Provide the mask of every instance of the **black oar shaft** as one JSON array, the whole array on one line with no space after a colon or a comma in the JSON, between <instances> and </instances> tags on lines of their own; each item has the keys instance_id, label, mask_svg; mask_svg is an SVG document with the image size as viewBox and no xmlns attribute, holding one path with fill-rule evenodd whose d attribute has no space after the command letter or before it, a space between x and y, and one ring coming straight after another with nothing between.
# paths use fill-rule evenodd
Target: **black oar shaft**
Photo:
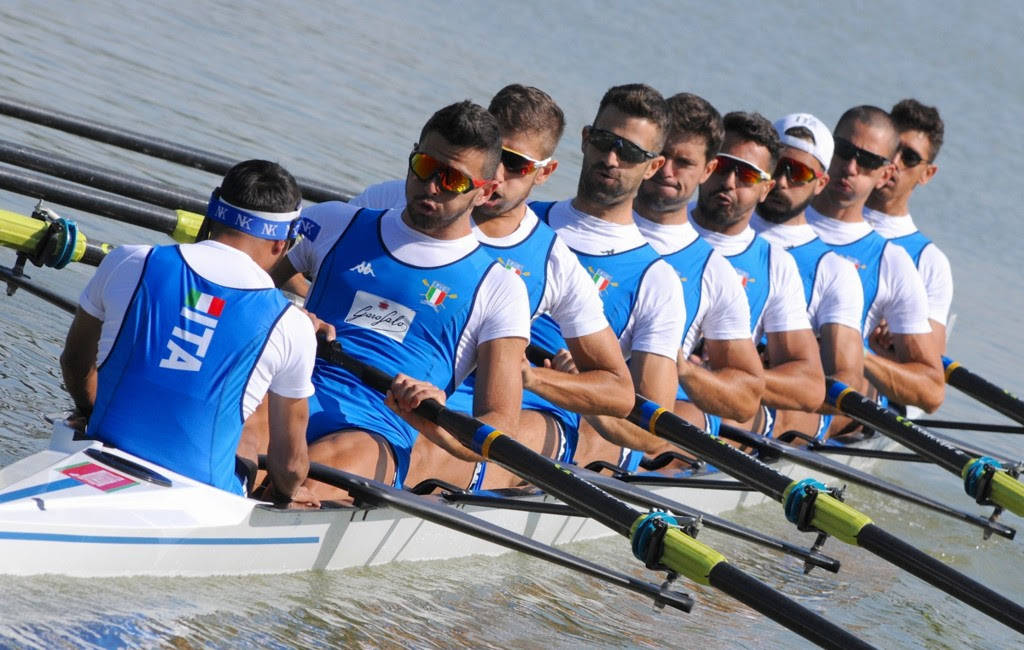
<instances>
[{"instance_id":1,"label":"black oar shaft","mask_svg":"<svg viewBox=\"0 0 1024 650\"><path fill-rule=\"evenodd\" d=\"M115 146L216 174L223 175L235 164L241 160L204 151L193 147L177 144L160 138L149 136L47 108L9 99L0 98L0 113L5 115ZM348 200L351 195L341 190L309 179L297 178L304 197L312 201Z\"/></svg>"},{"instance_id":2,"label":"black oar shaft","mask_svg":"<svg viewBox=\"0 0 1024 650\"><path fill-rule=\"evenodd\" d=\"M686 612L691 610L693 601L688 595L669 590L663 590L658 586L578 557L445 505L437 503L376 481L316 463L310 463L309 477L346 490L360 500L377 505L386 505L428 521L585 574L620 587L642 594Z\"/></svg>"},{"instance_id":3,"label":"black oar shaft","mask_svg":"<svg viewBox=\"0 0 1024 650\"><path fill-rule=\"evenodd\" d=\"M932 428L1002 433L1019 434L1024 434L1024 426L1016 425L1008 425L988 423L981 423L935 419L916 418L914 421L921 426Z\"/></svg>"},{"instance_id":4,"label":"black oar shaft","mask_svg":"<svg viewBox=\"0 0 1024 650\"><path fill-rule=\"evenodd\" d=\"M179 215L174 211L78 185L25 170L4 167L0 167L0 188L78 209L174 236L176 232L180 232Z\"/></svg>"},{"instance_id":5,"label":"black oar shaft","mask_svg":"<svg viewBox=\"0 0 1024 650\"><path fill-rule=\"evenodd\" d=\"M0 161L46 174L169 209L183 209L202 214L206 211L208 199L203 195L101 167L30 147L0 140Z\"/></svg>"},{"instance_id":6,"label":"black oar shaft","mask_svg":"<svg viewBox=\"0 0 1024 650\"><path fill-rule=\"evenodd\" d=\"M1024 425L1024 402L1011 393L999 387L948 358L943 357L943 363L945 368L946 382L950 385L1008 417Z\"/></svg>"},{"instance_id":7,"label":"black oar shaft","mask_svg":"<svg viewBox=\"0 0 1024 650\"><path fill-rule=\"evenodd\" d=\"M767 455L775 454L799 464L869 488L990 531L1010 539L1015 537L1015 529L951 507L924 495L919 494L865 473L813 451L794 447L726 424L721 424L721 436L752 446Z\"/></svg>"},{"instance_id":8,"label":"black oar shaft","mask_svg":"<svg viewBox=\"0 0 1024 650\"><path fill-rule=\"evenodd\" d=\"M637 394L634 408L629 417L630 421L712 463L721 470L752 486L777 501L781 501L792 480L736 448L721 443L699 428Z\"/></svg>"},{"instance_id":9,"label":"black oar shaft","mask_svg":"<svg viewBox=\"0 0 1024 650\"><path fill-rule=\"evenodd\" d=\"M726 563L720 563L711 571L710 580L712 585L751 607L763 612L769 610L773 619L780 622L785 621L783 625L824 648L869 648L873 647L833 623L822 624L817 621L818 615L801 605L794 606L792 601L780 599L778 592L732 566Z\"/></svg>"},{"instance_id":10,"label":"black oar shaft","mask_svg":"<svg viewBox=\"0 0 1024 650\"><path fill-rule=\"evenodd\" d=\"M944 443L916 424L889 411L856 392L831 379L826 379L829 401L856 420L888 434L906 446L927 457L949 471L959 475L965 464L973 459L962 451Z\"/></svg>"},{"instance_id":11,"label":"black oar shaft","mask_svg":"<svg viewBox=\"0 0 1024 650\"><path fill-rule=\"evenodd\" d=\"M868 524L858 534L858 545L908 571L916 576L1019 632L1024 634L1024 608L989 588L958 572L952 571L948 566L872 524Z\"/></svg>"},{"instance_id":12,"label":"black oar shaft","mask_svg":"<svg viewBox=\"0 0 1024 650\"><path fill-rule=\"evenodd\" d=\"M0 267L0 280L7 282L69 313L75 313L77 306L74 302L56 293L27 281L25 278L13 275L10 270L4 267Z\"/></svg>"}]
</instances>

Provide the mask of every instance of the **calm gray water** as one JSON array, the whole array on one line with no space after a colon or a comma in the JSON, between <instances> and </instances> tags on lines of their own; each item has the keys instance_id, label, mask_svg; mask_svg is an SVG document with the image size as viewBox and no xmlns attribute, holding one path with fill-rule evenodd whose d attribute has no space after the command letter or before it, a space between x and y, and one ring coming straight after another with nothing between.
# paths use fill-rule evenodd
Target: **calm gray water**
<instances>
[{"instance_id":1,"label":"calm gray water","mask_svg":"<svg viewBox=\"0 0 1024 650\"><path fill-rule=\"evenodd\" d=\"M955 270L957 323L949 355L1005 386L1022 390L1021 288L1016 268L1024 225L1015 215L1024 199L1016 167L1022 162L1024 8L1019 3L861 2L837 6L797 2L640 3L523 1L484 7L481 3L179 2L5 2L0 5L0 93L227 155L278 159L294 173L356 191L367 184L403 174L405 157L427 115L445 104L468 97L484 104L505 83L521 82L547 89L566 111L568 131L557 153L562 166L538 198L560 199L573 194L579 165L579 129L591 120L602 93L611 85L642 80L669 94L685 89L703 95L721 110L757 110L772 119L792 111L810 111L832 124L846 107L868 102L886 107L908 95L939 106L948 127L938 175L911 203L919 224L948 254ZM724 596L692 587L698 603L692 614L654 613L647 602L537 561L510 556L322 574L206 580L0 579L0 645L45 647L114 646L237 647L351 646L450 647L802 647L803 641ZM867 553L831 541L825 549L843 561L843 573L802 575L798 564L708 532L701 536L744 568L881 647L1015 647L1021 639L1007 629ZM44 446L48 431L42 415L68 407L56 363L69 318L25 293L0 300L0 466ZM1021 542L983 541L970 529L853 488L850 498L880 524L1017 601L1024 600ZM208 175L0 117L0 137L203 191L217 180ZM887 464L878 473L969 509L956 480L937 469ZM157 234L68 210L92 238L119 243L165 241ZM610 539L575 547L580 554L643 574L622 540ZM73 298L88 279L89 268L32 271L38 282ZM795 539L799 537L772 506L738 514L738 520ZM951 391L940 416L995 422L1001 418ZM1024 456L1020 437L990 435L976 438L1006 455ZM30 212L32 199L0 192L0 208ZM14 255L0 250L0 264L11 264Z\"/></svg>"}]
</instances>

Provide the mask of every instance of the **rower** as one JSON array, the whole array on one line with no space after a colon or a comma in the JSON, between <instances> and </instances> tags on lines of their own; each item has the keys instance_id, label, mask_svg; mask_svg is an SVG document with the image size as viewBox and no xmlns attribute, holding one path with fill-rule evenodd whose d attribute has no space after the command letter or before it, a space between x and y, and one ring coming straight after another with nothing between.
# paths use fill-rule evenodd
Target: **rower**
<instances>
[{"instance_id":1,"label":"rower","mask_svg":"<svg viewBox=\"0 0 1024 650\"><path fill-rule=\"evenodd\" d=\"M928 320L928 299L923 282L906 250L890 243L872 229L862 216L864 204L871 192L886 185L893 172L892 158L899 151L900 141L889 114L875 106L861 105L850 109L842 115L833 132L835 147L827 185L806 211L806 218L821 238L841 255L854 262L860 275L864 297L861 332L866 343L864 360L865 376L885 396L902 404L913 405L932 413L941 405L944 395L944 382L939 349L935 344ZM887 323L892 342L882 335L879 325L883 318Z\"/></svg>"},{"instance_id":2,"label":"rower","mask_svg":"<svg viewBox=\"0 0 1024 650\"><path fill-rule=\"evenodd\" d=\"M858 385L863 375L862 348L860 321L863 308L863 295L858 274L854 266L819 239L805 218L805 211L815 197L823 191L829 180L827 172L834 146L831 132L817 117L806 113L794 113L776 121L774 125L783 147L774 172L775 185L751 219L751 227L764 239L787 250L795 259L800 273L812 328L819 342L821 360L825 374L848 385ZM830 414L787 412L780 433L794 429L811 437L823 438L832 419Z\"/></svg>"},{"instance_id":3,"label":"rower","mask_svg":"<svg viewBox=\"0 0 1024 650\"><path fill-rule=\"evenodd\" d=\"M336 201L305 208L301 224L304 237L271 273L279 285L301 272L313 276L305 307L335 328L347 354L397 377L386 400L345 369L318 360L312 377L317 392L310 402L309 441L312 460L401 486L408 472L412 447L420 432L463 460L482 461L447 432L411 412L424 399L433 398L442 403L475 366L478 374L473 414L499 430L515 432L522 392L520 367L529 333L529 303L523 282L492 259L473 237L470 216L472 209L486 202L494 191L501 150L499 127L493 116L478 105L465 101L442 108L427 121L409 157L405 209L375 211ZM316 483L313 491L323 498L345 498L341 489Z\"/></svg>"},{"instance_id":4,"label":"rower","mask_svg":"<svg viewBox=\"0 0 1024 650\"><path fill-rule=\"evenodd\" d=\"M697 232L731 262L746 290L750 308L750 324L754 341L765 344L765 389L761 399L763 408L756 418L736 424L770 436L773 430L785 431L789 425L783 412L776 423L774 409L789 411L815 411L824 401L824 377L817 345L808 319L803 287L795 260L788 252L757 235L749 226L755 207L767 197L776 183L766 169L774 170L781 147L778 135L770 122L757 113L731 112L724 117L725 136L714 170L700 187L697 202L690 215Z\"/></svg>"},{"instance_id":5,"label":"rower","mask_svg":"<svg viewBox=\"0 0 1024 650\"><path fill-rule=\"evenodd\" d=\"M688 218L688 203L699 185L708 179L715 167L715 159L725 135L721 115L708 101L694 94L680 93L667 99L670 118L669 134L662 152L666 162L654 176L641 184L634 207L636 223L646 239L676 271L683 288L687 319L678 360L679 389L674 410L682 417L710 431L717 421L707 419L705 412L739 421L751 419L759 407L764 384L762 365L751 337L749 303L732 265L697 233ZM691 355L699 343L702 348L700 357L708 359L706 365Z\"/></svg>"},{"instance_id":6,"label":"rower","mask_svg":"<svg viewBox=\"0 0 1024 650\"><path fill-rule=\"evenodd\" d=\"M492 99L488 109L496 118L502 133L502 161L496 176L497 187L489 200L473 209L474 235L497 261L523 278L528 290L532 317L548 313L564 332L569 352L562 352L556 364L570 355L578 374L523 364L523 387L570 411L626 417L633 404L632 383L615 336L606 320L596 286L572 252L525 203L533 189L545 183L559 164L552 156L565 127L563 112L549 95L536 88L513 84L501 89ZM564 460L572 457L560 430L532 411L521 413L517 439L541 453ZM414 447L409 484L414 485L421 479L433 477L449 456L427 438L421 436ZM520 484L520 479L499 466L482 464L473 472L470 488L504 488ZM406 201L394 191L395 181L369 187L353 203L374 208L401 207ZM449 399L447 407L472 413L475 376L471 374ZM449 476L450 482L465 486L466 481Z\"/></svg>"},{"instance_id":7,"label":"rower","mask_svg":"<svg viewBox=\"0 0 1024 650\"><path fill-rule=\"evenodd\" d=\"M275 163L252 159L232 167L212 195L203 228L209 232L209 240L177 246L122 246L108 254L83 292L60 359L64 380L79 413L89 419L86 435L194 479L242 495L249 472L235 463L243 422L267 395L269 422L268 468L275 492L281 499L306 505L319 505L302 483L309 469L305 436L315 345L311 321L274 287L266 271L285 253L299 214L300 191L292 175Z\"/></svg>"},{"instance_id":8,"label":"rower","mask_svg":"<svg viewBox=\"0 0 1024 650\"><path fill-rule=\"evenodd\" d=\"M641 182L652 177L665 161L661 153L668 125L667 107L659 92L643 84L632 84L610 88L603 97L593 124L582 129L583 162L576 197L555 203L532 203L531 207L576 254L600 292L604 312L618 339L622 356L629 360L634 389L660 404L673 404L678 383L675 365L686 317L680 282L674 270L646 243L633 218L632 206ZM607 415L588 415L584 418L547 400L535 392L525 392L523 421L542 418L551 427L561 427L576 445L575 460L583 465L596 460L610 461L630 470L635 469L644 451L654 451L662 445L660 439L625 420ZM548 351L567 348L564 335L556 321L544 314L533 322L531 340Z\"/></svg>"},{"instance_id":9,"label":"rower","mask_svg":"<svg viewBox=\"0 0 1024 650\"><path fill-rule=\"evenodd\" d=\"M918 230L910 214L908 205L911 194L917 187L926 185L938 171L934 161L943 142L944 125L937 109L923 104L914 99L904 99L893 106L891 113L900 141L892 176L885 185L873 191L867 200L863 215L876 232L907 250L922 276L928 298L929 314L933 343L941 353L945 353L947 336L946 331L953 294L953 279L948 258L935 244Z\"/></svg>"}]
</instances>

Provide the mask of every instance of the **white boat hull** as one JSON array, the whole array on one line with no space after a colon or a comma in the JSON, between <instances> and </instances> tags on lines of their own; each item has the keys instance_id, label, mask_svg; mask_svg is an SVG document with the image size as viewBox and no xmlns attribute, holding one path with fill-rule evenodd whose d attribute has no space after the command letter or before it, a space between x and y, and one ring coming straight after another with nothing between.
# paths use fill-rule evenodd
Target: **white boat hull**
<instances>
[{"instance_id":1,"label":"white boat hull","mask_svg":"<svg viewBox=\"0 0 1024 650\"><path fill-rule=\"evenodd\" d=\"M196 576L295 572L313 569L340 569L402 561L446 559L476 554L497 555L508 549L389 508L348 508L317 510L281 510L207 486L116 450L116 454L149 468L170 479L172 487L151 484L109 467L87 455L84 450L101 448L100 443L71 440L71 430L58 424L49 448L0 470L0 574L19 575L52 574L86 577L141 575L168 576ZM467 505L451 506L546 544L559 544L611 535L612 531L592 520L581 517ZM714 515L766 502L769 498L757 492L748 491L658 487L658 493ZM788 463L779 463L778 470L797 480L813 473ZM874 460L860 457L841 457L862 470ZM892 444L878 436L865 445L879 449ZM534 497L539 501L555 501L549 497Z\"/></svg>"}]
</instances>

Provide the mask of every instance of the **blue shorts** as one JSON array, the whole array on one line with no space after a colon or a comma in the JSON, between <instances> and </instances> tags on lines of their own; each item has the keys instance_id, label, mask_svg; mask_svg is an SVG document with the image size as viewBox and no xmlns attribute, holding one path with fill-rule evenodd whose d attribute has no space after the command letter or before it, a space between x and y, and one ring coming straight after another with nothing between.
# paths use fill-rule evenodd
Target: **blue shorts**
<instances>
[{"instance_id":1,"label":"blue shorts","mask_svg":"<svg viewBox=\"0 0 1024 650\"><path fill-rule=\"evenodd\" d=\"M395 486L401 487L409 467L412 447L419 433L385 404L383 395L368 387L346 370L317 361L312 377L315 393L309 400L309 421L307 431L307 441L311 443L327 435L341 430L356 429L379 435L387 442L396 464Z\"/></svg>"}]
</instances>

